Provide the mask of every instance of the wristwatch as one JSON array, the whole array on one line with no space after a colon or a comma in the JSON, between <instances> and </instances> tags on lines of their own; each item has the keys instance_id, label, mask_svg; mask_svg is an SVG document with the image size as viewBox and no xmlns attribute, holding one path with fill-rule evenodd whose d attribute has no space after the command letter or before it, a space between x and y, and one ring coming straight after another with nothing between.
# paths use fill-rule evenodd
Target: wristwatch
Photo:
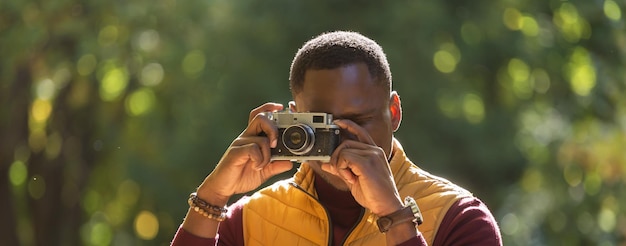
<instances>
[{"instance_id":1,"label":"wristwatch","mask_svg":"<svg viewBox=\"0 0 626 246\"><path fill-rule=\"evenodd\" d=\"M377 221L378 229L383 233L387 232L390 228L394 226L405 222L410 221L418 225L422 224L423 220L422 215L417 204L413 198L409 196L407 196L404 201L404 208L401 209L393 213L383 217L380 217Z\"/></svg>"}]
</instances>

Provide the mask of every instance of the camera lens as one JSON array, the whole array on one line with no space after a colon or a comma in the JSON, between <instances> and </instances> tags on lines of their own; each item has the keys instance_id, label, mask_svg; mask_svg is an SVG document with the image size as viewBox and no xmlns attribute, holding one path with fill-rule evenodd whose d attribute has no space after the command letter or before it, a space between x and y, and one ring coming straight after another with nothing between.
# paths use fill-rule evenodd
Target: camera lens
<instances>
[{"instance_id":1,"label":"camera lens","mask_svg":"<svg viewBox=\"0 0 626 246\"><path fill-rule=\"evenodd\" d=\"M297 124L288 127L284 131L282 135L282 140L285 147L292 153L296 155L302 155L308 153L312 149L314 141L314 133L313 129L309 126L304 124Z\"/></svg>"}]
</instances>

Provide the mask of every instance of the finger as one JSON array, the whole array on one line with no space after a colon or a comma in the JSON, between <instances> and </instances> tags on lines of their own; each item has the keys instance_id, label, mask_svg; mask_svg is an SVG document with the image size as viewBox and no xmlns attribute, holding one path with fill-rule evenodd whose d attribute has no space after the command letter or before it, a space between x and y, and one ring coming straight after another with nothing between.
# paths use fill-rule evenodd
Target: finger
<instances>
[{"instance_id":1,"label":"finger","mask_svg":"<svg viewBox=\"0 0 626 246\"><path fill-rule=\"evenodd\" d=\"M236 139L233 141L232 146L243 146L252 143L256 144L258 148L260 151L262 157L259 161L258 166L259 164L259 168L261 168L270 162L271 156L270 144L270 140L266 137L260 136L255 136L251 137L240 137Z\"/></svg>"},{"instance_id":2,"label":"finger","mask_svg":"<svg viewBox=\"0 0 626 246\"><path fill-rule=\"evenodd\" d=\"M358 180L360 176L362 176L361 168L359 163L364 163L365 159L362 157L366 155L362 151L350 149L346 149L346 150L342 152L338 159L339 160L336 167L338 171L339 176L343 178L346 182L350 184L354 184Z\"/></svg>"},{"instance_id":3,"label":"finger","mask_svg":"<svg viewBox=\"0 0 626 246\"><path fill-rule=\"evenodd\" d=\"M335 166L330 163L322 163L320 167L324 171L334 175L340 175L336 172L336 168L333 167Z\"/></svg>"},{"instance_id":4,"label":"finger","mask_svg":"<svg viewBox=\"0 0 626 246\"><path fill-rule=\"evenodd\" d=\"M350 170L355 177L374 177L372 176L385 173L386 175L391 173L381 169L383 167L387 167L388 170L388 165L377 165L374 163L380 163L385 161L384 157L381 157L380 154L381 150L377 149L344 149L338 157L338 161L335 167L339 170L346 169Z\"/></svg>"},{"instance_id":5,"label":"finger","mask_svg":"<svg viewBox=\"0 0 626 246\"><path fill-rule=\"evenodd\" d=\"M283 105L278 103L274 103L268 102L254 109L250 112L249 119L248 123L252 122L253 119L259 114L265 112L273 112L282 110L284 107Z\"/></svg>"},{"instance_id":6,"label":"finger","mask_svg":"<svg viewBox=\"0 0 626 246\"><path fill-rule=\"evenodd\" d=\"M338 176L349 184L354 184L357 178L355 174L351 170L349 167L349 160L345 159L346 156L344 155L342 150L338 148L331 157L330 163L322 163L321 168L322 170L334 175ZM343 145L346 146L348 145Z\"/></svg>"},{"instance_id":7,"label":"finger","mask_svg":"<svg viewBox=\"0 0 626 246\"><path fill-rule=\"evenodd\" d=\"M336 165L338 157L344 149L368 149L372 147L372 145L352 140L344 140L337 146L331 155L331 158L329 162L332 165Z\"/></svg>"},{"instance_id":8,"label":"finger","mask_svg":"<svg viewBox=\"0 0 626 246\"><path fill-rule=\"evenodd\" d=\"M249 143L244 145L238 146L234 146L229 149L228 157L233 158L232 161L237 165L245 166L250 165L254 168L259 165L259 163L263 162L263 155L259 146L255 143Z\"/></svg>"},{"instance_id":9,"label":"finger","mask_svg":"<svg viewBox=\"0 0 626 246\"><path fill-rule=\"evenodd\" d=\"M278 138L278 130L276 126L273 121L261 114L257 114L244 131L241 136L243 137L252 136L258 136L264 134L269 139L270 147L274 148L276 146Z\"/></svg>"},{"instance_id":10,"label":"finger","mask_svg":"<svg viewBox=\"0 0 626 246\"><path fill-rule=\"evenodd\" d=\"M340 169L338 172L338 176L340 176L346 183L351 184L355 184L357 181L357 176L349 169Z\"/></svg>"},{"instance_id":11,"label":"finger","mask_svg":"<svg viewBox=\"0 0 626 246\"><path fill-rule=\"evenodd\" d=\"M335 120L334 123L341 128L349 133L350 133L356 136L358 141L372 145L375 145L375 143L367 131L367 130L350 120L344 119L340 119L342 120Z\"/></svg>"},{"instance_id":12,"label":"finger","mask_svg":"<svg viewBox=\"0 0 626 246\"><path fill-rule=\"evenodd\" d=\"M367 161L366 157L369 153L367 151L351 149L343 150L338 158L338 161L336 165L337 170L350 170L353 175L357 177L363 175L362 169L361 165Z\"/></svg>"},{"instance_id":13,"label":"finger","mask_svg":"<svg viewBox=\"0 0 626 246\"><path fill-rule=\"evenodd\" d=\"M266 176L265 174L264 176L266 180L278 174L291 170L293 167L293 163L290 161L286 161L282 160L284 161L274 161L267 164L263 169L264 172L266 172Z\"/></svg>"}]
</instances>

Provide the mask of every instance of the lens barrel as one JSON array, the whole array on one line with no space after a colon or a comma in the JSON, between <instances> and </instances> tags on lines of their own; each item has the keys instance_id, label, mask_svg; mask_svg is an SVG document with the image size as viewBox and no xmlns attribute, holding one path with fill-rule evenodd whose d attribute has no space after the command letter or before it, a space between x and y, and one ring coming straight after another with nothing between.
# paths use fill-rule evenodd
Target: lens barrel
<instances>
[{"instance_id":1,"label":"lens barrel","mask_svg":"<svg viewBox=\"0 0 626 246\"><path fill-rule=\"evenodd\" d=\"M296 155L303 155L307 153L312 149L315 142L315 133L313 129L309 126L305 124L296 124L288 127L283 131L282 138L283 145L292 153Z\"/></svg>"}]
</instances>

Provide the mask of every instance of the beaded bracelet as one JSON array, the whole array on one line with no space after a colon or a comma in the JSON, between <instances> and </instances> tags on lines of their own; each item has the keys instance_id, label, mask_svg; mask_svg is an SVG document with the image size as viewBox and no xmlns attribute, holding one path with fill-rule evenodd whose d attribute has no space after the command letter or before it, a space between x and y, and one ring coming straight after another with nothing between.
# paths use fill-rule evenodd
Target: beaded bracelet
<instances>
[{"instance_id":1,"label":"beaded bracelet","mask_svg":"<svg viewBox=\"0 0 626 246\"><path fill-rule=\"evenodd\" d=\"M196 192L190 194L188 201L189 206L195 211L207 218L211 219L216 220L220 222L225 220L227 211L229 211L225 207L221 207L210 204L197 196Z\"/></svg>"}]
</instances>

